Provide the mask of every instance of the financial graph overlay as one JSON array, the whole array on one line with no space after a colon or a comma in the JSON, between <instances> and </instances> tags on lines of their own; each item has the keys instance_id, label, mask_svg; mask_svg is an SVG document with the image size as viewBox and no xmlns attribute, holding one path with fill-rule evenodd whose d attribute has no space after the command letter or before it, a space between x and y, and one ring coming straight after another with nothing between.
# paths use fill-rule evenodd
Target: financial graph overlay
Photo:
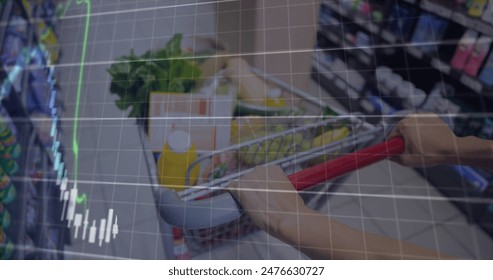
<instances>
[{"instance_id":1,"label":"financial graph overlay","mask_svg":"<svg viewBox=\"0 0 493 280\"><path fill-rule=\"evenodd\" d=\"M86 53L87 40L89 33L91 10L91 0L77 1L77 5L86 5L85 24L82 51L79 72L79 78L77 88L77 93L74 121L73 143L74 165L74 180L70 187L64 163L60 161L61 156L57 149L59 142L55 138L53 150L55 161L55 168L58 172L57 183L60 189L60 200L63 204L61 220L67 222L67 227L72 227L74 232L73 238L78 240L79 236L83 240L93 244L98 240L98 245L102 247L103 243L108 243L118 235L118 216L114 214L114 209L109 209L107 218L95 219L90 219L90 209L87 208L87 195L84 193L80 195L77 186L79 156L77 134L80 100ZM57 117L55 108L53 116L52 137L56 137L57 133L56 128ZM77 205L82 204L84 209L77 213ZM71 2L68 2L64 10L66 11ZM80 235L78 231L83 231ZM56 94L55 90L53 89L54 94Z\"/></svg>"},{"instance_id":2,"label":"financial graph overlay","mask_svg":"<svg viewBox=\"0 0 493 280\"><path fill-rule=\"evenodd\" d=\"M119 0L115 1L93 0L0 0L0 102L0 126L3 110L22 151L18 161L20 172L12 175L13 187L20 195L9 204L3 200L0 185L0 258L15 259L95 258L114 259L303 259L303 255L288 244L278 244L258 228L249 215L244 215L226 188L232 180L268 163L280 163L287 176L327 160L336 160L373 144L388 132L387 119L398 120L402 111L417 112L430 111L444 117L457 135L492 139L493 115L486 110L493 106L491 77L493 44L482 35L493 37L493 1L485 19L470 15L470 10L433 0L307 0L303 1L245 0ZM403 241L462 258L493 258L491 231L493 174L470 166L444 166L422 169L405 168L392 161L383 161L326 182L302 195L307 207L359 230ZM468 58L475 52L484 55L482 63ZM26 113L16 115L12 105L18 103ZM1 224L10 210L12 226ZM3 243L13 248L14 253L3 254ZM178 160L194 158L194 167ZM357 249L368 257L366 247ZM0 167L3 160L0 140ZM256 186L268 185L267 179ZM325 235L335 234L331 228Z\"/></svg>"}]
</instances>

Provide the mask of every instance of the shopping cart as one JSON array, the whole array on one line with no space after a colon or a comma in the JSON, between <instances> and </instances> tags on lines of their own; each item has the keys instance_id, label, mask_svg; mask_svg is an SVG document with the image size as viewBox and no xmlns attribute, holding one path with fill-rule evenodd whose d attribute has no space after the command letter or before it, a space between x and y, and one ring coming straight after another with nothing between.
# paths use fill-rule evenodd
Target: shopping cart
<instances>
[{"instance_id":1,"label":"shopping cart","mask_svg":"<svg viewBox=\"0 0 493 280\"><path fill-rule=\"evenodd\" d=\"M302 195L308 205L319 205L316 200L321 198L320 193L327 191L331 184L326 181L338 177L339 181L344 180L340 176L348 172L403 151L403 139L394 139L369 148L364 148L383 140L385 133L383 125L375 126L366 122L364 117L359 115L347 115L335 109L337 116L323 116L322 111L329 106L323 101L276 78L264 75L258 70L253 71L271 86L282 89L285 100L309 113L302 116L269 117L268 126L276 126L280 123L286 124L286 129L199 156L190 166L187 173L186 184L190 186L190 172L196 166L213 165L219 159L229 163L229 171L203 179L196 185L179 192L173 191L159 185L156 168L156 158L149 149L143 128L141 137L158 213L164 221L161 225L167 256L172 258L173 236L171 227L181 228L190 254L196 255L231 241L245 236L258 230L227 190L229 183L252 171L255 166L266 164L276 164L282 167L298 191L305 191ZM324 144L315 143L316 135L331 135L332 139L325 139ZM346 134L343 139L338 139L335 133L324 134L329 131L337 131L344 128ZM361 149L358 153L352 153Z\"/></svg>"}]
</instances>

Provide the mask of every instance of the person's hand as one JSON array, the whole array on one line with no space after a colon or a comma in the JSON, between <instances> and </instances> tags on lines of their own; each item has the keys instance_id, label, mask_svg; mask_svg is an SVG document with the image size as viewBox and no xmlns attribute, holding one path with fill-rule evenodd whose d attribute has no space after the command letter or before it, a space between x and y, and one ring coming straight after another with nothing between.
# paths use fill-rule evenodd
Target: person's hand
<instances>
[{"instance_id":1,"label":"person's hand","mask_svg":"<svg viewBox=\"0 0 493 280\"><path fill-rule=\"evenodd\" d=\"M256 225L270 234L276 236L280 233L280 223L288 219L295 219L299 213L304 211L305 207L304 203L283 171L279 166L275 165L256 167L253 172L242 177L237 181L233 181L230 185L229 190L239 202Z\"/></svg>"},{"instance_id":2,"label":"person's hand","mask_svg":"<svg viewBox=\"0 0 493 280\"><path fill-rule=\"evenodd\" d=\"M458 153L458 146L459 140L450 129L437 115L431 114L423 114L419 115L409 115L398 123L396 127L389 136L389 138L399 136L404 138L405 142L405 150L403 154L392 158L392 160L408 167L427 167L457 161Z\"/></svg>"}]
</instances>

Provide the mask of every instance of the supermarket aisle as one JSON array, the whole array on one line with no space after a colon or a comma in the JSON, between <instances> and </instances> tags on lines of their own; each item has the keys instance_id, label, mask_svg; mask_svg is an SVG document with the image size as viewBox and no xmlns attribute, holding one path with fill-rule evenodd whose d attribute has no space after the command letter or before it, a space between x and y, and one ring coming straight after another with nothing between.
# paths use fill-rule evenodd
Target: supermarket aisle
<instances>
[{"instance_id":1,"label":"supermarket aisle","mask_svg":"<svg viewBox=\"0 0 493 280\"><path fill-rule=\"evenodd\" d=\"M111 257L152 259L164 257L158 221L141 150L139 136L135 120L126 118L128 112L121 112L115 105L115 97L109 94L110 78L106 71L110 63L117 57L128 54L131 47L139 54L149 49L161 46L175 33L212 35L215 31L214 5L187 5L197 0L136 1L128 0L111 1L93 0L84 78L82 84L80 104L76 102L78 79L85 23L85 6L73 4L60 26L61 46L63 53L60 70L60 82L65 101L64 141L67 151L68 170L73 170L72 136L73 130L73 115L78 105L80 110L79 129L79 191L88 195L88 208L93 219L104 218L111 207L118 216L120 231L118 237L109 244L98 245L76 240L70 250L76 253L66 256L74 258L98 258ZM352 174L346 183L333 190L338 194L325 197L323 212L347 224L369 231L405 240L463 258L493 258L493 241L476 226L468 224L464 216L448 201L440 200L443 196L414 171L388 162L384 162ZM297 251L261 232L235 243L215 250L197 257L205 259L301 259L305 257ZM313 84L311 91L316 96L327 98L328 94ZM420 196L424 199L395 199L396 195ZM176 7L177 2L183 6Z\"/></svg>"},{"instance_id":2,"label":"supermarket aisle","mask_svg":"<svg viewBox=\"0 0 493 280\"><path fill-rule=\"evenodd\" d=\"M73 258L91 258L93 253L95 258L114 257L128 258L161 259L164 255L155 207L149 183L147 171L144 165L138 131L134 119L127 118L128 112L122 112L114 105L115 97L109 94L110 77L105 70L115 58L129 54L131 47L138 53L142 53L151 48L162 46L174 33L183 32L188 34L213 32L215 28L212 15L205 20L196 13L207 13L213 6L182 8L175 8L176 0L161 1L112 1L92 0L92 6L86 56L86 63L80 101L79 133L79 193L86 193L91 217L95 219L105 218L109 208L113 209L118 217L119 233L117 238L100 247L77 239L70 250L76 252ZM85 5L77 5L74 1L60 27L61 47L63 54L60 70L60 82L65 101L65 107L63 127L69 173L74 170L72 149L73 117L77 106L76 97L85 23ZM72 179L74 174L68 174Z\"/></svg>"}]
</instances>

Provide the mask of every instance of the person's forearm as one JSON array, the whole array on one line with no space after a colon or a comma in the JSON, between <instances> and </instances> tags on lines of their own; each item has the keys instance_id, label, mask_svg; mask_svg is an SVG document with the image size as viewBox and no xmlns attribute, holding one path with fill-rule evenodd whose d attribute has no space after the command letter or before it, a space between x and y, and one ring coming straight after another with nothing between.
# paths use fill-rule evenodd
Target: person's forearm
<instances>
[{"instance_id":1,"label":"person's forearm","mask_svg":"<svg viewBox=\"0 0 493 280\"><path fill-rule=\"evenodd\" d=\"M461 137L463 138L458 138L456 155L458 156L458 162L446 162L448 163L466 165L473 166L486 169L493 171L493 141L484 140L474 137Z\"/></svg>"},{"instance_id":2,"label":"person's forearm","mask_svg":"<svg viewBox=\"0 0 493 280\"><path fill-rule=\"evenodd\" d=\"M296 220L292 217L285 217L278 224L279 229L275 230L274 235L289 244L293 245L309 257L313 259L429 259L450 258L434 251L422 248L418 246L405 242L382 236L367 233L347 226L335 220L322 215L310 209L306 208L301 211Z\"/></svg>"}]
</instances>

